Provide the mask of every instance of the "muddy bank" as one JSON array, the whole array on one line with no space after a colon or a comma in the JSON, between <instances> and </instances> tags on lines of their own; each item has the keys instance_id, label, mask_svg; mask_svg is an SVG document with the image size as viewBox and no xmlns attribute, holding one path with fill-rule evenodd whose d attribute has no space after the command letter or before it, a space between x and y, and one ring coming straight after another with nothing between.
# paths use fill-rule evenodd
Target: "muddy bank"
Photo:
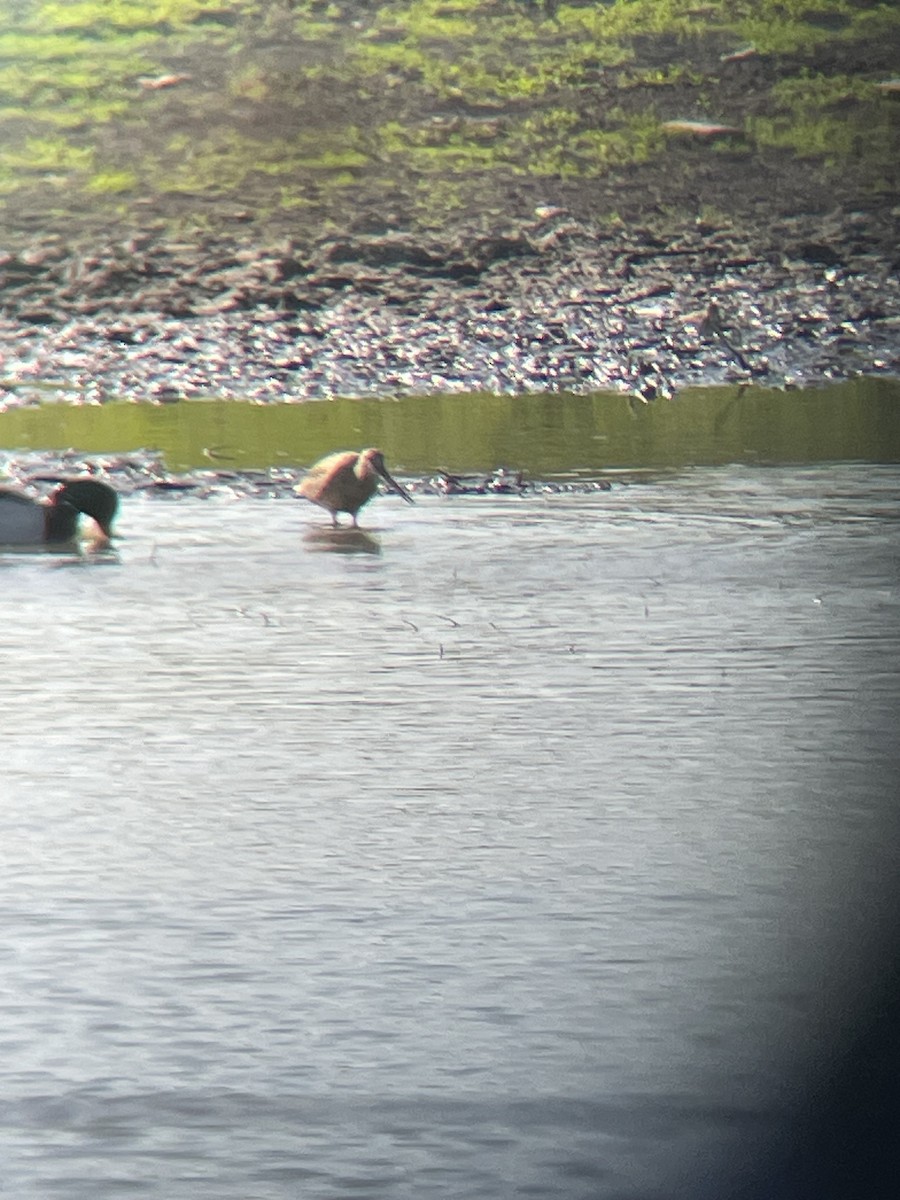
<instances>
[{"instance_id":1,"label":"muddy bank","mask_svg":"<svg viewBox=\"0 0 900 1200\"><path fill-rule=\"evenodd\" d=\"M446 247L470 228L495 237L529 219L538 205L562 205L579 221L601 229L619 218L630 227L666 213L691 219L727 214L748 231L785 215L892 208L898 184L896 49L900 18L889 6L818 0L816 6L651 0L548 2L525 0L340 0L279 0L263 6L242 0L167 0L166 5L53 5L21 0L0 16L0 249L19 251L46 233L60 238L68 258L90 259L106 246L149 238L159 268L162 244L222 243L263 247L293 238L302 261L323 237L398 232L417 239L438 235Z\"/></svg>"},{"instance_id":2,"label":"muddy bank","mask_svg":"<svg viewBox=\"0 0 900 1200\"><path fill-rule=\"evenodd\" d=\"M9 145L0 162L0 405L124 398L167 401L206 395L288 401L351 393L621 389L649 402L690 384L742 380L784 386L898 371L900 309L894 16L831 4L800 15L761 5L758 21L721 3L688 12L651 3L558 5L393 3L328 6L299 2L283 5L170 6L172 20L158 23L124 8L91 27L87 12L48 14L28 2L2 20L27 70L3 73L0 127Z\"/></svg>"},{"instance_id":3,"label":"muddy bank","mask_svg":"<svg viewBox=\"0 0 900 1200\"><path fill-rule=\"evenodd\" d=\"M900 375L900 277L895 259L895 219L890 212L845 211L787 216L750 228L736 221L681 221L651 216L632 225L593 227L559 207L543 207L526 220L489 234L472 227L449 237L359 233L325 239L305 250L288 241L258 246L251 238L212 238L179 244L140 237L73 260L61 239L44 240L7 257L2 269L0 403L7 406L48 399L99 402L115 398L167 401L214 395L273 401L431 391L627 390L643 400L663 399L690 384L742 380L776 386L817 383L864 374Z\"/></svg>"}]
</instances>

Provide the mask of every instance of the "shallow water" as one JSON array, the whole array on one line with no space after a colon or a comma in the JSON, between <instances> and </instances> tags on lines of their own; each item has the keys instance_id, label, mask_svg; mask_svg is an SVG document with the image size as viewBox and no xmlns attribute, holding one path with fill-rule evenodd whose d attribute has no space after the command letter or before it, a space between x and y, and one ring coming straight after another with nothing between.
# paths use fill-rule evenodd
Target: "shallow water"
<instances>
[{"instance_id":1,"label":"shallow water","mask_svg":"<svg viewBox=\"0 0 900 1200\"><path fill-rule=\"evenodd\" d=\"M230 400L175 403L38 404L0 413L0 446L63 451L73 447L88 454L133 453L136 447L153 447L161 453L170 471L197 468L239 470L307 465L338 447L382 446L393 466L408 472L491 470L504 465L540 478L577 473L593 477L612 469L721 465L737 462L784 464L858 460L883 463L900 463L900 379L861 378L829 386L795 391L735 386L686 390L673 402L639 403L633 396L608 392L534 394L519 396L474 393L455 395L411 394L384 400L339 399L323 403L252 403Z\"/></svg>"},{"instance_id":2,"label":"shallow water","mask_svg":"<svg viewBox=\"0 0 900 1200\"><path fill-rule=\"evenodd\" d=\"M278 1198L564 1197L582 1200L693 1196L752 1156L839 1045L889 929L895 851L896 710L900 690L897 469L851 465L784 469L724 468L689 471L588 495L378 499L365 514L368 537L328 534L324 514L293 500L133 496L125 500L117 557L0 556L5 707L0 818L3 1096L0 1112L5 1188L16 1197Z\"/></svg>"}]
</instances>

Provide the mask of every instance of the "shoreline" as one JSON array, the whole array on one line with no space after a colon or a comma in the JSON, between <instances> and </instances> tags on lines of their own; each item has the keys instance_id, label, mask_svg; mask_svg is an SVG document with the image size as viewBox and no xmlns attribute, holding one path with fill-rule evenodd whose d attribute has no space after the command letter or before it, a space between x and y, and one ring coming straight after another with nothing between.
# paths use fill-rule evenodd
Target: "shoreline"
<instances>
[{"instance_id":1,"label":"shoreline","mask_svg":"<svg viewBox=\"0 0 900 1200\"><path fill-rule=\"evenodd\" d=\"M330 238L304 250L288 241L267 245L231 238L176 244L136 237L88 255L72 255L60 240L44 238L6 258L0 317L0 408L35 402L43 391L74 404L119 399L161 401L211 396L271 402L429 392L620 391L646 401L670 397L685 387L741 382L773 387L814 386L861 375L900 376L900 277L894 255L897 218L891 209L785 216L748 226L746 220L692 221L658 217L633 225L590 226L559 207L547 207L495 234L472 228L437 239L397 232Z\"/></svg>"}]
</instances>

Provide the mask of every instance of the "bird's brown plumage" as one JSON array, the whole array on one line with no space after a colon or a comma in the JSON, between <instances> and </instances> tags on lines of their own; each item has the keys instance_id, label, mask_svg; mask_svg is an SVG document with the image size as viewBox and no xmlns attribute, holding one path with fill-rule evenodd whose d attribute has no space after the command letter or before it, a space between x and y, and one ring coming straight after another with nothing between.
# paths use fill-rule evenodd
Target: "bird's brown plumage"
<instances>
[{"instance_id":1,"label":"bird's brown plumage","mask_svg":"<svg viewBox=\"0 0 900 1200\"><path fill-rule=\"evenodd\" d=\"M388 487L410 503L414 502L411 496L387 471L382 452L376 448L369 448L359 452L347 451L334 453L316 462L295 490L298 495L326 509L331 513L333 525L338 526L338 512L346 512L352 516L353 526L357 526L357 513L376 493L379 480L383 480Z\"/></svg>"}]
</instances>

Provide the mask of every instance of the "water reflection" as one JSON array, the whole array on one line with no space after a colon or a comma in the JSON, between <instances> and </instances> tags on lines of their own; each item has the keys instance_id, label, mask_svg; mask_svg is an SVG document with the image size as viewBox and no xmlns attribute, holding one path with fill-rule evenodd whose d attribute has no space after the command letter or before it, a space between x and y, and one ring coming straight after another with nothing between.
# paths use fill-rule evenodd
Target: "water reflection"
<instances>
[{"instance_id":1,"label":"water reflection","mask_svg":"<svg viewBox=\"0 0 900 1200\"><path fill-rule=\"evenodd\" d=\"M414 510L389 495L378 500L380 558L335 550L334 533L290 499L139 493L123 500L120 570L51 571L46 558L20 556L0 593L0 647L5 697L0 825L4 1182L11 1196L120 1197L125 1179L150 1200L190 1195L198 1200L345 1200L349 1192L399 1200L532 1196L595 1200L733 1196L726 1174L753 1141L790 1124L790 1103L844 1044L859 996L878 974L895 921L900 617L897 470L857 467L699 470L602 493L422 498Z\"/></svg>"},{"instance_id":2,"label":"water reflection","mask_svg":"<svg viewBox=\"0 0 900 1200\"><path fill-rule=\"evenodd\" d=\"M257 405L231 401L187 402L168 407L112 402L102 406L45 405L0 413L0 445L107 453L143 446L158 447L169 471L211 466L208 446L241 446L240 469L304 466L342 446L382 445L400 473L489 472L504 466L541 479L582 469L596 476L615 467L668 467L748 461L772 463L866 460L876 462L900 462L900 382L889 379L861 379L827 388L788 392L760 388L722 387L684 391L675 400L630 408L626 396L611 393L504 396L487 395L407 396L388 401L339 399L325 403Z\"/></svg>"},{"instance_id":3,"label":"water reflection","mask_svg":"<svg viewBox=\"0 0 900 1200\"><path fill-rule=\"evenodd\" d=\"M17 559L33 557L44 558L53 557L57 566L74 566L118 564L120 560L119 551L110 538L102 537L76 541L68 543L45 543L17 546L0 546L0 566L14 566Z\"/></svg>"},{"instance_id":4,"label":"water reflection","mask_svg":"<svg viewBox=\"0 0 900 1200\"><path fill-rule=\"evenodd\" d=\"M342 554L357 554L380 555L382 551L381 544L375 537L361 529L347 526L348 527L316 527L305 530L303 534L303 542L309 550Z\"/></svg>"}]
</instances>

